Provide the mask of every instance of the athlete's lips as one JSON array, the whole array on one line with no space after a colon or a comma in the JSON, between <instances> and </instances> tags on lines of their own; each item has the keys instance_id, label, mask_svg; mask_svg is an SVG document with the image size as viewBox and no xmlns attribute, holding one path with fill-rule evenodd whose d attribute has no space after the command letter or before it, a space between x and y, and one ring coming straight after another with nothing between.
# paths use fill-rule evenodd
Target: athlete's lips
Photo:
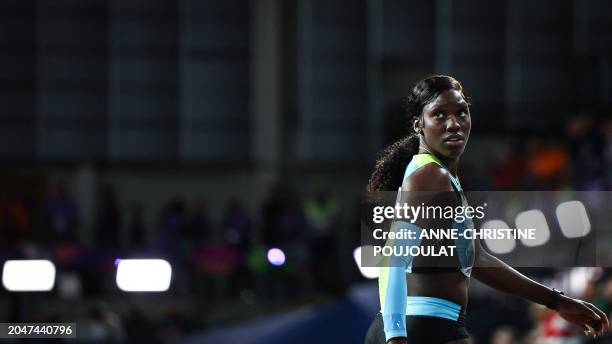
<instances>
[{"instance_id":1,"label":"athlete's lips","mask_svg":"<svg viewBox=\"0 0 612 344\"><path fill-rule=\"evenodd\" d=\"M463 135L457 134L452 134L443 139L443 142L456 142L465 141Z\"/></svg>"}]
</instances>

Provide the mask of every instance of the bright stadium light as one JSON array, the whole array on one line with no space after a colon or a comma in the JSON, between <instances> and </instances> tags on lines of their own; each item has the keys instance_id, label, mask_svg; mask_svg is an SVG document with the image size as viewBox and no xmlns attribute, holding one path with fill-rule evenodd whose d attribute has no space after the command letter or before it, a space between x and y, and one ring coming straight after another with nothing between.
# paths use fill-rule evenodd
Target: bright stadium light
<instances>
[{"instance_id":1,"label":"bright stadium light","mask_svg":"<svg viewBox=\"0 0 612 344\"><path fill-rule=\"evenodd\" d=\"M530 239L521 237L521 242L528 247L533 247L545 244L550 239L550 230L545 217L542 211L535 209L522 212L517 215L515 221L517 228L522 229L526 229L531 228L535 229L535 239Z\"/></svg>"},{"instance_id":2,"label":"bright stadium light","mask_svg":"<svg viewBox=\"0 0 612 344\"><path fill-rule=\"evenodd\" d=\"M361 254L362 246L358 247L354 250L353 255L355 261L360 272L364 277L370 279L374 279L378 278L379 274L379 268L377 267L365 267L361 266Z\"/></svg>"},{"instance_id":3,"label":"bright stadium light","mask_svg":"<svg viewBox=\"0 0 612 344\"><path fill-rule=\"evenodd\" d=\"M170 264L166 261L162 259L122 259L118 264L116 276L116 284L122 291L131 292L158 292L168 290L171 282L172 269Z\"/></svg>"},{"instance_id":4,"label":"bright stadium light","mask_svg":"<svg viewBox=\"0 0 612 344\"><path fill-rule=\"evenodd\" d=\"M604 270L600 267L573 267L569 272L564 279L569 279L569 285L568 292L572 295L583 295L587 289L590 283L596 279L597 277Z\"/></svg>"},{"instance_id":5,"label":"bright stadium light","mask_svg":"<svg viewBox=\"0 0 612 344\"><path fill-rule=\"evenodd\" d=\"M53 263L47 260L9 260L4 263L2 277L2 283L7 290L15 292L36 291L49 291L53 289L55 283L56 269Z\"/></svg>"},{"instance_id":6,"label":"bright stadium light","mask_svg":"<svg viewBox=\"0 0 612 344\"><path fill-rule=\"evenodd\" d=\"M584 204L579 201L567 201L558 205L556 209L556 215L563 235L568 238L577 238L585 236L591 231L591 225Z\"/></svg>"},{"instance_id":7,"label":"bright stadium light","mask_svg":"<svg viewBox=\"0 0 612 344\"><path fill-rule=\"evenodd\" d=\"M281 249L277 248L272 248L267 252L267 256L268 262L272 265L277 266L281 266L285 264L286 258L285 254Z\"/></svg>"},{"instance_id":8,"label":"bright stadium light","mask_svg":"<svg viewBox=\"0 0 612 344\"><path fill-rule=\"evenodd\" d=\"M485 237L484 241L488 249L492 252L496 254L505 254L513 251L516 246L516 240L513 238L493 239ZM489 228L493 229L504 228L509 228L508 224L502 220L490 220L483 223L482 228Z\"/></svg>"}]
</instances>

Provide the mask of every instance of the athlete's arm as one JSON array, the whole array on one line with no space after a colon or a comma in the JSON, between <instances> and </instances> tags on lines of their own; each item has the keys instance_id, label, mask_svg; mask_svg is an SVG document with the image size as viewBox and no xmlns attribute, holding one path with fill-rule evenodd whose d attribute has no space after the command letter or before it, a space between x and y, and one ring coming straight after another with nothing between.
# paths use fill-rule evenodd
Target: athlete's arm
<instances>
[{"instance_id":1,"label":"athlete's arm","mask_svg":"<svg viewBox=\"0 0 612 344\"><path fill-rule=\"evenodd\" d=\"M488 253L482 246L479 240L475 240L476 253L474 266L472 272L472 276L487 285L501 291L522 297L536 303L544 305L548 303L551 296L551 289L543 285L532 280L514 269L502 261ZM568 297L563 295L559 295L556 309L560 316L569 321L584 328L585 323L591 326L595 331L594 335L599 335L610 326L607 316L600 310L590 303Z\"/></svg>"},{"instance_id":2,"label":"athlete's arm","mask_svg":"<svg viewBox=\"0 0 612 344\"><path fill-rule=\"evenodd\" d=\"M407 333L405 323L405 315L407 303L407 293L406 266L402 260L398 257L385 257L382 265L379 270L379 298L384 328L385 337L388 343L395 344L406 344ZM396 203L400 203L402 196L402 188L399 187ZM396 240L387 240L385 246L392 246L398 244ZM391 231L397 230L398 222L392 224Z\"/></svg>"},{"instance_id":3,"label":"athlete's arm","mask_svg":"<svg viewBox=\"0 0 612 344\"><path fill-rule=\"evenodd\" d=\"M380 268L379 283L379 294L386 341L395 344L406 343L407 331L405 324L406 320L405 315L407 303L407 294L406 267L400 264L394 263L399 266L389 266Z\"/></svg>"}]
</instances>

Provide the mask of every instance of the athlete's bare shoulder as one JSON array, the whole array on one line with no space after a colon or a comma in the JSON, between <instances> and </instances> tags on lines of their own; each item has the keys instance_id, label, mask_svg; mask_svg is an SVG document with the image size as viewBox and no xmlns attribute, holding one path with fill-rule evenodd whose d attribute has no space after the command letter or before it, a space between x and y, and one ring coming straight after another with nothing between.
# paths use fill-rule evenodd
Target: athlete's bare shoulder
<instances>
[{"instance_id":1,"label":"athlete's bare shoulder","mask_svg":"<svg viewBox=\"0 0 612 344\"><path fill-rule=\"evenodd\" d=\"M420 168L409 176L403 183L402 189L406 191L426 191L437 192L454 191L447 170L434 163L430 163Z\"/></svg>"}]
</instances>

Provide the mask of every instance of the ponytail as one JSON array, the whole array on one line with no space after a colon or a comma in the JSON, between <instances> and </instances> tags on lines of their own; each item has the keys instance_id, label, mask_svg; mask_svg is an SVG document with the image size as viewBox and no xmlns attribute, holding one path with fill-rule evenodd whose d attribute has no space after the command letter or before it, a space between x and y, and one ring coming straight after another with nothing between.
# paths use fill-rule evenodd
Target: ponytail
<instances>
[{"instance_id":1,"label":"ponytail","mask_svg":"<svg viewBox=\"0 0 612 344\"><path fill-rule=\"evenodd\" d=\"M402 184L406 166L418 151L418 135L410 135L399 140L384 149L377 160L371 177L367 187L367 192L384 191L396 191L398 187Z\"/></svg>"}]
</instances>

